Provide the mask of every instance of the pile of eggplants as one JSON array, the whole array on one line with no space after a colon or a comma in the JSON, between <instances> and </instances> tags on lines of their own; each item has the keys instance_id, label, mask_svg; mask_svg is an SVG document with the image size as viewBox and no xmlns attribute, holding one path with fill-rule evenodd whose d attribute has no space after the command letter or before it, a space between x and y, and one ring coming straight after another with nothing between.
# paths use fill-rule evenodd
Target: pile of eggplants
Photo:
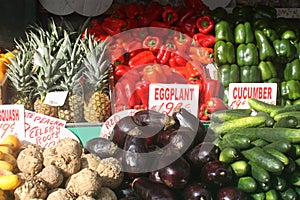
<instances>
[{"instance_id":1,"label":"pile of eggplants","mask_svg":"<svg viewBox=\"0 0 300 200\"><path fill-rule=\"evenodd\" d=\"M86 153L93 153L97 155L101 158L110 157L116 157L122 165L125 176L124 180L118 188L114 189L119 199L126 200L134 199L141 200L152 200L156 199L173 200L186 199L184 200L205 199L209 200L218 199L246 199L244 194L241 191L231 184L233 179L230 167L218 160L219 150L207 136L209 134L200 120L184 108L181 108L174 111L171 116L152 110L144 110L138 111L132 116L127 116L119 120L114 127L109 139L103 138L94 138L86 142L85 149Z\"/></svg>"}]
</instances>

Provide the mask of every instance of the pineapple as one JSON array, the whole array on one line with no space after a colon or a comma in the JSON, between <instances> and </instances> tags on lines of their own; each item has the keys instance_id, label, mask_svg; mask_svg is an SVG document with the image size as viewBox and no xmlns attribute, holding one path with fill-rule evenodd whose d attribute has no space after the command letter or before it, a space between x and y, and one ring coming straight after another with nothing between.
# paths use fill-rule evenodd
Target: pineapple
<instances>
[{"instance_id":1,"label":"pineapple","mask_svg":"<svg viewBox=\"0 0 300 200\"><path fill-rule=\"evenodd\" d=\"M107 40L100 42L94 40L92 36L88 36L85 40L82 40L82 45L84 53L83 66L84 64L85 69L83 73L83 82L82 80L84 103L84 117L87 122L102 122L109 118L111 113L111 105L109 93L109 72L110 64L107 59L106 54Z\"/></svg>"},{"instance_id":2,"label":"pineapple","mask_svg":"<svg viewBox=\"0 0 300 200\"><path fill-rule=\"evenodd\" d=\"M58 118L62 119L68 122L80 122L84 121L83 114L83 107L82 90L80 85L79 80L82 74L83 68L81 64L83 58L80 43L81 36L79 35L76 41L72 44L68 34L65 34L65 38L67 47L68 62L66 66L66 72L63 77L63 80L61 84L63 86L63 90L68 91L68 95L64 105L58 108Z\"/></svg>"},{"instance_id":3,"label":"pineapple","mask_svg":"<svg viewBox=\"0 0 300 200\"><path fill-rule=\"evenodd\" d=\"M11 86L15 94L11 99L11 104L23 104L25 109L29 110L33 110L33 104L34 92L33 92L36 87L35 83L31 76L32 72L32 68L33 52L30 47L29 43L22 40L18 41L15 41L16 45L17 53L14 52L14 58L10 59L11 62L8 66L7 75L10 80Z\"/></svg>"},{"instance_id":4,"label":"pineapple","mask_svg":"<svg viewBox=\"0 0 300 200\"><path fill-rule=\"evenodd\" d=\"M34 73L32 77L35 81L37 86L37 90L38 96L34 103L34 111L42 114L54 117L58 117L58 107L50 105L44 103L44 99L49 92L57 91L63 89L59 83L63 76L67 64L65 52L66 52L66 45L63 43L66 42L63 38L55 42L55 45L54 45L52 36L53 32L43 30L42 26L40 28L36 28L37 33L34 32L30 32L31 39L31 43L34 47L36 49L34 55Z\"/></svg>"}]
</instances>

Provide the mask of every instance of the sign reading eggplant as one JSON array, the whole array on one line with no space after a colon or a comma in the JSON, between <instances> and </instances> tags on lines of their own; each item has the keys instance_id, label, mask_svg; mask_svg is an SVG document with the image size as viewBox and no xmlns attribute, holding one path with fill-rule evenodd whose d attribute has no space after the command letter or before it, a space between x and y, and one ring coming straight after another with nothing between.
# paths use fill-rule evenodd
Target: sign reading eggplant
<instances>
[{"instance_id":1,"label":"sign reading eggplant","mask_svg":"<svg viewBox=\"0 0 300 200\"><path fill-rule=\"evenodd\" d=\"M49 147L54 145L63 137L59 135L62 133L62 129L64 129L66 122L67 121L62 120L52 117L44 115L34 112L26 110L25 111L25 140L31 143L41 145L39 146L45 147Z\"/></svg>"},{"instance_id":2,"label":"sign reading eggplant","mask_svg":"<svg viewBox=\"0 0 300 200\"><path fill-rule=\"evenodd\" d=\"M196 116L198 115L198 109L199 89L199 85L193 84L150 84L149 91L149 109L150 109L166 114L171 115L175 107L176 108L184 108Z\"/></svg>"},{"instance_id":3,"label":"sign reading eggplant","mask_svg":"<svg viewBox=\"0 0 300 200\"><path fill-rule=\"evenodd\" d=\"M250 108L250 107L247 102L247 99L252 98L258 99L271 104L276 105L277 91L277 84L275 83L231 83L229 85L228 102L228 106L232 108L232 109L245 108Z\"/></svg>"},{"instance_id":4,"label":"sign reading eggplant","mask_svg":"<svg viewBox=\"0 0 300 200\"><path fill-rule=\"evenodd\" d=\"M0 140L4 138L6 135L11 134L18 136L21 139L25 136L20 134L24 133L24 106L22 105L1 105L0 108Z\"/></svg>"}]
</instances>

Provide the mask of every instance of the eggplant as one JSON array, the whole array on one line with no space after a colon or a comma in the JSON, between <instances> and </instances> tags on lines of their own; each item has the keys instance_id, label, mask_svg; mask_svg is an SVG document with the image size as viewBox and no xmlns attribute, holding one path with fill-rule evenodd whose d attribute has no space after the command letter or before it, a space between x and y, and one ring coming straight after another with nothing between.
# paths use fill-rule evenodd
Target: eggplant
<instances>
[{"instance_id":1,"label":"eggplant","mask_svg":"<svg viewBox=\"0 0 300 200\"><path fill-rule=\"evenodd\" d=\"M171 188L177 189L181 189L184 188L190 179L191 173L190 165L183 157L179 157L179 158L170 164L160 169L159 170L159 176L161 180L162 180L164 184Z\"/></svg>"},{"instance_id":2,"label":"eggplant","mask_svg":"<svg viewBox=\"0 0 300 200\"><path fill-rule=\"evenodd\" d=\"M153 170L155 171L151 171L148 178L152 181L160 183L164 183L163 182L160 177L159 174L159 170Z\"/></svg>"},{"instance_id":3,"label":"eggplant","mask_svg":"<svg viewBox=\"0 0 300 200\"><path fill-rule=\"evenodd\" d=\"M190 128L193 132L194 134L194 138L195 144L199 144L199 143L203 142L204 139L206 135L206 130L202 122L195 116L187 110L184 108L180 108L178 109L174 109L172 116L174 119L178 127L178 129L182 127L186 127Z\"/></svg>"},{"instance_id":4,"label":"eggplant","mask_svg":"<svg viewBox=\"0 0 300 200\"><path fill-rule=\"evenodd\" d=\"M118 188L113 189L118 199L123 199L127 198L129 199L135 197L137 199L136 195L131 186L131 181L125 180L117 187Z\"/></svg>"},{"instance_id":5,"label":"eggplant","mask_svg":"<svg viewBox=\"0 0 300 200\"><path fill-rule=\"evenodd\" d=\"M194 135L192 130L190 128L186 127L183 127L179 129L169 129L164 131L160 134L157 136L157 140L156 144L162 148L167 146L165 145L170 145L169 147L175 149L183 154L189 149L193 146Z\"/></svg>"},{"instance_id":6,"label":"eggplant","mask_svg":"<svg viewBox=\"0 0 300 200\"><path fill-rule=\"evenodd\" d=\"M122 118L115 124L115 125L112 130L111 137L111 141L118 145L119 148L123 148L126 136L129 131L136 127L139 127L139 125L135 123L132 117L131 116L127 116Z\"/></svg>"},{"instance_id":7,"label":"eggplant","mask_svg":"<svg viewBox=\"0 0 300 200\"><path fill-rule=\"evenodd\" d=\"M209 200L213 200L213 197L211 192L206 184L202 182L195 182L188 184L184 189L182 193L182 198L186 200L198 200L202 199Z\"/></svg>"},{"instance_id":8,"label":"eggplant","mask_svg":"<svg viewBox=\"0 0 300 200\"><path fill-rule=\"evenodd\" d=\"M226 199L235 200L243 200L247 199L247 195L242 191L238 188L233 186L228 186L220 188L219 188L216 193L217 193L217 200L228 200Z\"/></svg>"},{"instance_id":9,"label":"eggplant","mask_svg":"<svg viewBox=\"0 0 300 200\"><path fill-rule=\"evenodd\" d=\"M147 139L143 136L143 132L138 128L136 127L131 130L128 133L126 137L124 145L123 152L122 162L123 168L127 173L128 177L134 178L138 176L145 175L146 175L148 162L152 162L147 159L146 153L148 153Z\"/></svg>"},{"instance_id":10,"label":"eggplant","mask_svg":"<svg viewBox=\"0 0 300 200\"><path fill-rule=\"evenodd\" d=\"M87 141L84 147L84 152L87 153L91 153L96 155L102 159L110 157L115 157L116 154L118 150L119 149L117 145L108 139L106 138L100 137L96 137Z\"/></svg>"},{"instance_id":11,"label":"eggplant","mask_svg":"<svg viewBox=\"0 0 300 200\"><path fill-rule=\"evenodd\" d=\"M176 200L176 198L174 192L169 188L165 185L160 183L151 181L149 178L145 177L138 177L133 180L132 185L133 190L137 193L140 198L144 200L156 200L160 199L167 200Z\"/></svg>"},{"instance_id":12,"label":"eggplant","mask_svg":"<svg viewBox=\"0 0 300 200\"><path fill-rule=\"evenodd\" d=\"M230 170L230 166L229 166L225 163L218 160L212 160L214 161L210 161L203 166L201 170L201 180L214 187L221 187L229 183L232 179L232 171Z\"/></svg>"}]
</instances>

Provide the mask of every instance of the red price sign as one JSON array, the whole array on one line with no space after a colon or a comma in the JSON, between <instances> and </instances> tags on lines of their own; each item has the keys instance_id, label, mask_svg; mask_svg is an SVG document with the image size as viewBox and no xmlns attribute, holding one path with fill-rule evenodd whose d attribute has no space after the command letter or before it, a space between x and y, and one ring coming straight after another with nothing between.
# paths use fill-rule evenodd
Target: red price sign
<instances>
[{"instance_id":1,"label":"red price sign","mask_svg":"<svg viewBox=\"0 0 300 200\"><path fill-rule=\"evenodd\" d=\"M170 115L171 115L175 108L184 108L186 109L196 116L197 116L198 110L199 89L199 85L189 84L150 84L149 95L149 108L156 111Z\"/></svg>"}]
</instances>

